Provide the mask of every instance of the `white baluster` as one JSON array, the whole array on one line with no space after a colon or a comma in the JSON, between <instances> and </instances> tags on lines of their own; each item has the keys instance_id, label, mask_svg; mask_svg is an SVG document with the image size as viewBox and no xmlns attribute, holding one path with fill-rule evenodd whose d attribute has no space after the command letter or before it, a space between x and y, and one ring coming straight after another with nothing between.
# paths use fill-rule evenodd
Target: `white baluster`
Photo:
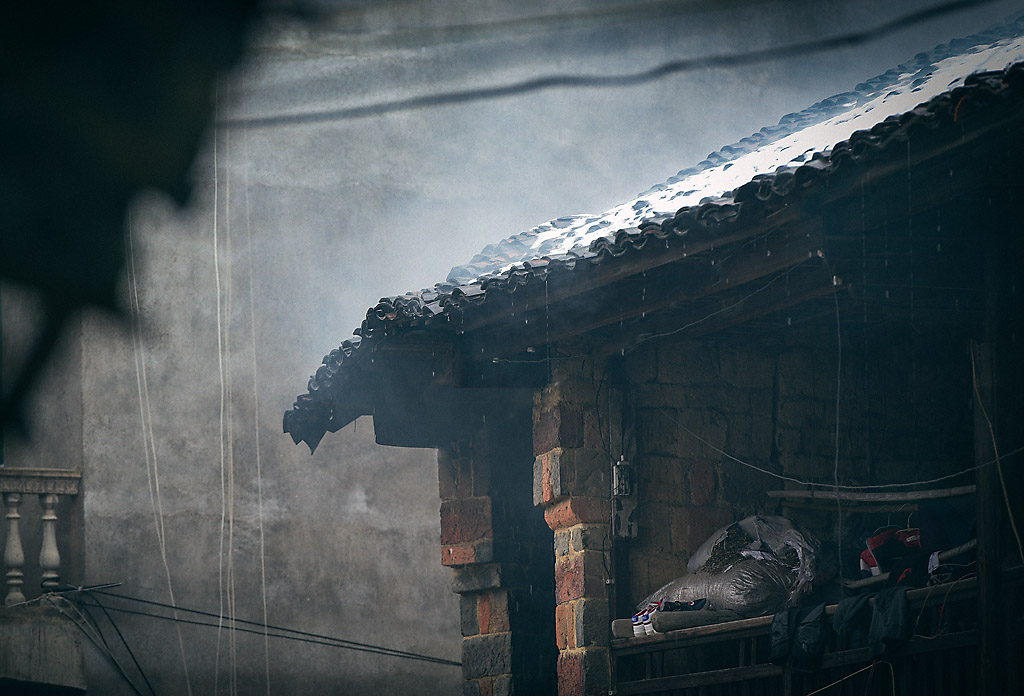
<instances>
[{"instance_id":1,"label":"white baluster","mask_svg":"<svg viewBox=\"0 0 1024 696\"><path fill-rule=\"evenodd\" d=\"M56 527L57 517L55 508L58 502L58 497L55 493L39 494L40 504L43 510L42 518L42 541L39 559L39 565L41 572L41 585L43 592L54 591L59 585L59 577L60 557L56 541Z\"/></svg>"},{"instance_id":2,"label":"white baluster","mask_svg":"<svg viewBox=\"0 0 1024 696\"><path fill-rule=\"evenodd\" d=\"M8 509L6 516L8 523L7 537L4 558L4 563L7 570L6 575L7 592L5 602L7 606L24 602L26 598L22 590L24 582L24 555L21 541L18 508L21 502L21 493L4 493L3 500Z\"/></svg>"}]
</instances>

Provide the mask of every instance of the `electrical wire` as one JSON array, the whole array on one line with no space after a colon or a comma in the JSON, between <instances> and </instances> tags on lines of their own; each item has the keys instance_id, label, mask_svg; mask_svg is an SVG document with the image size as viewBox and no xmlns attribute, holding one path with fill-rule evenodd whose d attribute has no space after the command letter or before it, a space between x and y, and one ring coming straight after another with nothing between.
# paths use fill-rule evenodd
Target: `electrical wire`
<instances>
[{"instance_id":1,"label":"electrical wire","mask_svg":"<svg viewBox=\"0 0 1024 696\"><path fill-rule=\"evenodd\" d=\"M265 633L264 648L267 696L271 693L269 646L269 639L265 632L268 619L268 609L266 579L262 468L261 463L259 393L255 306L254 271L250 211L249 184L249 167L250 163L248 150L247 129L243 128L243 156L245 161L244 180L244 195L249 284L250 334L252 353L253 395L253 410L255 459L257 478L257 490L262 607Z\"/></svg>"},{"instance_id":2,"label":"electrical wire","mask_svg":"<svg viewBox=\"0 0 1024 696\"><path fill-rule=\"evenodd\" d=\"M219 540L218 567L219 618L215 652L214 673L214 693L218 692L221 632L223 625L224 603L224 542L226 519L226 469L225 436L225 373L223 343L221 294L218 230L219 192L218 135L215 131L213 141L213 174L214 178L213 223L213 258L215 286L218 363L220 387L219 431L220 478L221 490L221 514ZM215 89L215 114L220 111L219 84Z\"/></svg>"},{"instance_id":3,"label":"electrical wire","mask_svg":"<svg viewBox=\"0 0 1024 696\"><path fill-rule=\"evenodd\" d=\"M805 696L813 696L840 684L851 678L868 670L873 668L874 663L872 663L847 675L827 685L810 692Z\"/></svg>"},{"instance_id":4,"label":"electrical wire","mask_svg":"<svg viewBox=\"0 0 1024 696\"><path fill-rule=\"evenodd\" d=\"M96 597L89 597L102 612L114 630L128 654L147 687L153 696L156 696L156 692L141 666L134 653L117 624L104 606ZM81 609L91 621L104 643L109 648L109 646L98 623L92 615L86 604L82 603Z\"/></svg>"},{"instance_id":5,"label":"electrical wire","mask_svg":"<svg viewBox=\"0 0 1024 696\"><path fill-rule=\"evenodd\" d=\"M129 307L131 315L131 328L141 419L148 488L161 561L164 568L170 602L176 606L175 596L167 554L166 536L160 488L159 469L147 375L145 344L142 337L141 309L135 260L132 209L129 205L126 241L127 270L129 289ZM190 677L182 636L179 629L177 635L188 696L192 696Z\"/></svg>"},{"instance_id":6,"label":"electrical wire","mask_svg":"<svg viewBox=\"0 0 1024 696\"><path fill-rule=\"evenodd\" d=\"M967 474L996 463L995 459L963 470L955 473L931 479L908 482L887 484L857 485L835 485L831 483L823 483L804 480L771 471L740 459L713 444L688 428L668 409L664 407L657 408L671 418L678 427L695 439L704 444L717 453L738 464L780 480L805 486L855 491L889 489L894 488L906 488L937 483ZM1002 456L1003 459L1024 452L1024 447L1020 447Z\"/></svg>"},{"instance_id":7,"label":"electrical wire","mask_svg":"<svg viewBox=\"0 0 1024 696\"><path fill-rule=\"evenodd\" d=\"M225 146L224 160L225 176L224 252L225 262L224 274L225 290L224 354L226 382L227 448L228 495L227 500L227 582L226 591L228 615L236 615L236 594L234 552L235 506L235 475L234 458L235 440L234 436L233 373L231 341L231 328L233 312L233 287L232 258L231 177L232 172L231 151L231 127L224 128ZM229 659L229 691L232 696L237 695L237 642L233 624L229 623L228 639ZM230 96L226 100L225 109L230 111Z\"/></svg>"},{"instance_id":8,"label":"electrical wire","mask_svg":"<svg viewBox=\"0 0 1024 696\"><path fill-rule=\"evenodd\" d=\"M835 320L837 353L835 413L834 447L833 489L836 494L836 546L838 554L839 578L844 577L844 567L842 549L842 504L839 494L840 422L840 414L843 358L839 300L838 295L837 278L832 272L829 265L829 272L832 277L832 291L835 307Z\"/></svg>"},{"instance_id":9,"label":"electrical wire","mask_svg":"<svg viewBox=\"0 0 1024 696\"><path fill-rule=\"evenodd\" d=\"M75 604L53 601L48 595L47 599L49 604L70 621L92 642L100 653L107 657L119 674L137 696L145 696L127 673L96 628L90 625ZM78 620L64 608L73 609L79 616ZM90 632L91 628L96 634Z\"/></svg>"},{"instance_id":10,"label":"electrical wire","mask_svg":"<svg viewBox=\"0 0 1024 696\"><path fill-rule=\"evenodd\" d=\"M391 656L456 666L462 666L459 662L408 651L346 639L268 624L264 630L270 631L269 637L282 638ZM200 626L215 627L218 624L179 618L148 612L144 612L109 606L108 610ZM168 609L171 607L165 603L104 591L95 591L94 593L140 604ZM181 612L214 619L221 619L220 615L216 613L180 607ZM264 623L225 616L234 623L264 629ZM239 627L233 630L261 635L264 631Z\"/></svg>"},{"instance_id":11,"label":"electrical wire","mask_svg":"<svg viewBox=\"0 0 1024 696\"><path fill-rule=\"evenodd\" d=\"M1000 460L1000 456L992 422L987 413L979 389L975 364L974 346L973 341L970 347L973 389L977 400L977 404L983 416L990 434L996 466L1010 525L1017 543L1020 558L1024 563L1024 546L1021 541L1021 537L1016 524L1005 481Z\"/></svg>"},{"instance_id":12,"label":"electrical wire","mask_svg":"<svg viewBox=\"0 0 1024 696\"><path fill-rule=\"evenodd\" d=\"M700 324L717 315L733 309L741 305L749 299L772 286L779 279L787 276L793 270L807 261L801 261L774 275L767 283L759 287L730 305L720 308L701 318L669 331L660 333L648 334L641 334L638 340L622 350L622 355L630 353L642 344L650 340L672 336Z\"/></svg>"},{"instance_id":13,"label":"electrical wire","mask_svg":"<svg viewBox=\"0 0 1024 696\"><path fill-rule=\"evenodd\" d=\"M326 111L216 120L217 127L241 126L252 128L303 125L367 117L432 107L470 103L557 88L599 88L640 86L673 75L700 69L733 68L852 47L871 42L938 17L990 3L995 0L955 0L906 14L868 29L825 38L775 47L722 55L688 58L667 62L640 72L616 75L595 75L557 74L528 79L505 85L458 90Z\"/></svg>"}]
</instances>

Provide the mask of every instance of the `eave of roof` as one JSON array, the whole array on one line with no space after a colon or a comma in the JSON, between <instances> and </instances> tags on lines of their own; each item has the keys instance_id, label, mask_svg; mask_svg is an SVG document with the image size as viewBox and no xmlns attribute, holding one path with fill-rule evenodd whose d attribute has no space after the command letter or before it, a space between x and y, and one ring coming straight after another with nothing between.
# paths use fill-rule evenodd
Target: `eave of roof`
<instances>
[{"instance_id":1,"label":"eave of roof","mask_svg":"<svg viewBox=\"0 0 1024 696\"><path fill-rule=\"evenodd\" d=\"M912 133L932 132L938 139L962 137L965 124L984 126L988 103L1016 103L1024 100L1024 63L1006 69L967 76L959 87L944 91L911 109L888 117L865 130L858 130L830 149L799 156L798 161L754 176L726 194L681 207L671 214L656 213L632 227L586 230L586 248L571 245L560 253L543 255L483 275L467 283L443 283L429 290L383 299L369 310L355 336L327 355L309 382L307 391L284 416L284 428L296 443L305 441L313 451L325 432L335 431L360 414L348 409L336 397L352 388L376 350L392 337L425 326L459 333L474 328L463 323L467 313L524 286L543 284L550 278L568 273L569 284L597 265L610 268L656 243L674 238L695 239L705 235L716 240L738 225L758 224L825 180L856 173L891 156L894 144L905 143ZM996 40L1011 44L1018 53L1024 49L1024 20L1014 26L1016 43L1002 35ZM690 177L716 169L724 172L728 164L709 158ZM542 226L530 231L535 240L548 230ZM918 56L917 61L934 64L934 58ZM460 269L455 269L448 280L458 280ZM613 217L625 209L621 206L610 213ZM899 75L907 74L906 66L899 66ZM968 42L967 50L981 44ZM650 191L666 191L664 185ZM574 224L569 218L565 230ZM549 236L540 245L554 238Z\"/></svg>"}]
</instances>

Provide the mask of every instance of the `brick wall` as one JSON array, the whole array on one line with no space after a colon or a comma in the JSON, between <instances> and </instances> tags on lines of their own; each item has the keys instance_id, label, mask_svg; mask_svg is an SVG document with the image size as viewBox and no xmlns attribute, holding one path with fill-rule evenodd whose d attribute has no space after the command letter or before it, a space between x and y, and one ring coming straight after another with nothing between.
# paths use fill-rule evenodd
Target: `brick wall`
<instances>
[{"instance_id":1,"label":"brick wall","mask_svg":"<svg viewBox=\"0 0 1024 696\"><path fill-rule=\"evenodd\" d=\"M536 395L533 418L533 503L544 511L544 518L554 534L554 625L558 650L557 673L559 696L605 696L611 680L608 645L610 620L608 583L611 545L610 530L610 443L618 440L621 417L606 387L603 394L593 369L593 360L563 360L553 364L551 383ZM573 348L575 355L583 351Z\"/></svg>"},{"instance_id":2,"label":"brick wall","mask_svg":"<svg viewBox=\"0 0 1024 696\"><path fill-rule=\"evenodd\" d=\"M439 453L442 563L453 568L453 589L460 594L466 694L552 693L556 676L559 696L604 695L611 682L608 646L612 601L619 612L683 572L691 553L719 526L754 513L779 513L778 501L765 497L765 490L785 487L781 481L731 461L723 452L779 474L830 482L835 460L836 349L833 319L766 334L736 334L664 344L632 352L617 370L583 358L552 363L550 383L535 395L532 416L488 424L474 440L455 444ZM844 336L840 424L840 469L843 482L886 482L960 469L970 455L969 364L959 336L930 336L891 328L850 330ZM639 538L613 543L609 526L611 461L624 449L637 467ZM829 510L792 515L830 544L835 518ZM574 347L561 350L574 356L588 351Z\"/></svg>"},{"instance_id":3,"label":"brick wall","mask_svg":"<svg viewBox=\"0 0 1024 696\"><path fill-rule=\"evenodd\" d=\"M673 343L631 353L626 359L625 382L636 408L640 533L629 549L629 594L634 603L683 572L690 555L719 526L756 512L779 513L778 501L764 496L764 491L791 485L728 460L717 448L747 462L799 479L831 482L835 458L837 348L834 316L796 328L754 335L737 333ZM843 483L881 483L929 478L959 470L971 461L970 381L966 337L944 331L923 335L904 326L850 327L844 329L839 429L839 469ZM834 569L835 514L827 511L787 511L832 546L824 556ZM853 543L868 520L854 519L844 523L844 538Z\"/></svg>"},{"instance_id":4,"label":"brick wall","mask_svg":"<svg viewBox=\"0 0 1024 696\"><path fill-rule=\"evenodd\" d=\"M506 413L502 419L491 417L473 438L438 450L441 563L453 568L452 590L460 595L460 622L463 639L463 693L469 696L505 696L515 693L549 693L553 692L555 651L554 626L552 621L554 585L552 534L539 511L532 507L531 482L530 413Z\"/></svg>"}]
</instances>

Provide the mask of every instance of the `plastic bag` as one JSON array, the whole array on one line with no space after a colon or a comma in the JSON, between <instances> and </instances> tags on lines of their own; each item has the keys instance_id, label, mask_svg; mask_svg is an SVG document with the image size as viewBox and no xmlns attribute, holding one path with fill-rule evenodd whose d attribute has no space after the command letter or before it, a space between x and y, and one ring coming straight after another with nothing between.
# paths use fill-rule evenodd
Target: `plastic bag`
<instances>
[{"instance_id":1,"label":"plastic bag","mask_svg":"<svg viewBox=\"0 0 1024 696\"><path fill-rule=\"evenodd\" d=\"M774 562L766 562L755 559L743 559L721 573L711 574L701 573L687 574L668 583L643 601L643 605L662 599L675 602L686 602L707 598L707 603L702 611L731 613L738 617L759 615L771 612L786 605L792 581L790 570Z\"/></svg>"},{"instance_id":2,"label":"plastic bag","mask_svg":"<svg viewBox=\"0 0 1024 696\"><path fill-rule=\"evenodd\" d=\"M689 573L670 582L643 600L638 606L647 606L650 602L664 599L685 602L707 598L707 605L703 611L712 613L719 618L724 614L736 618L762 615L776 612L797 602L800 596L809 589L814 576L815 547L787 518L773 516L752 516L722 528L708 538L692 556L688 565Z\"/></svg>"},{"instance_id":3,"label":"plastic bag","mask_svg":"<svg viewBox=\"0 0 1024 696\"><path fill-rule=\"evenodd\" d=\"M707 569L716 547L721 548L725 540L737 537L741 531L747 542L738 552L740 556L775 562L792 568L794 574L789 601L795 604L800 596L809 590L815 574L816 543L795 528L791 521L781 516L766 516L754 515L723 527L709 537L692 555L687 565L687 570L692 573ZM796 557L795 562L790 562L793 552Z\"/></svg>"}]
</instances>

